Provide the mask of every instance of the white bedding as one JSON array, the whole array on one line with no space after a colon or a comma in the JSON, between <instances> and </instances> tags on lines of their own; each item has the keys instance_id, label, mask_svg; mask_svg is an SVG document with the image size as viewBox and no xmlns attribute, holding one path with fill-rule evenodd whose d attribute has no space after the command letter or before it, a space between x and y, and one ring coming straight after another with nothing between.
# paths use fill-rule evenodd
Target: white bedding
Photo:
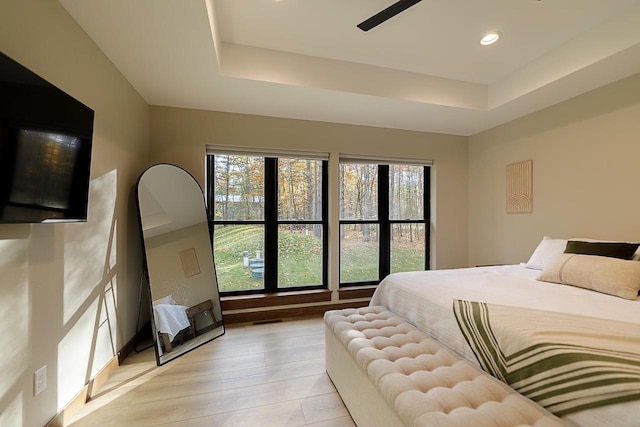
<instances>
[{"instance_id":1,"label":"white bedding","mask_svg":"<svg viewBox=\"0 0 640 427\"><path fill-rule=\"evenodd\" d=\"M171 304L154 304L153 307L155 324L157 331L168 334L169 338L169 341L173 341L176 335L182 330L190 326L188 318L186 314L187 307L183 305Z\"/></svg>"},{"instance_id":2,"label":"white bedding","mask_svg":"<svg viewBox=\"0 0 640 427\"><path fill-rule=\"evenodd\" d=\"M536 281L541 271L528 269L521 265L397 273L390 275L381 282L373 296L370 304L386 306L389 310L405 318L411 323L472 364L480 366L459 329L452 308L454 299L459 299L566 313L636 323L640 326L640 297L634 301L570 286ZM635 426L640 418L640 402L629 403L588 410L569 415L565 419L581 426Z\"/></svg>"}]
</instances>

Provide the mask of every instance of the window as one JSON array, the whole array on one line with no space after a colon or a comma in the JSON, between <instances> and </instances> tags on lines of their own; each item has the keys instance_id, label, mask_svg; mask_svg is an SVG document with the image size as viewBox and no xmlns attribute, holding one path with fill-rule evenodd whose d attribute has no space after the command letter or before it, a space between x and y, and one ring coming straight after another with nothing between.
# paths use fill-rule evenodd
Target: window
<instances>
[{"instance_id":1,"label":"window","mask_svg":"<svg viewBox=\"0 0 640 427\"><path fill-rule=\"evenodd\" d=\"M221 292L227 294L318 288L327 287L327 185L327 161L293 156L274 157L238 154L216 154L207 156L209 216L213 232L213 245L218 283Z\"/></svg>"},{"instance_id":2,"label":"window","mask_svg":"<svg viewBox=\"0 0 640 427\"><path fill-rule=\"evenodd\" d=\"M429 269L429 257L430 167L404 164L378 164L354 161L340 162L340 286L371 284L377 283L389 273L394 272Z\"/></svg>"}]
</instances>

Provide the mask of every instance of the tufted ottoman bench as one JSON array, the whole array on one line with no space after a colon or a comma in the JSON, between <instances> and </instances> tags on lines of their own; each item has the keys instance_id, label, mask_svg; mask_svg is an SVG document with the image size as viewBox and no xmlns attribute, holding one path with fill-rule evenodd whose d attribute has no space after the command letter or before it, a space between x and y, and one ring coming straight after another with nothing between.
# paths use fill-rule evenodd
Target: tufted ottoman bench
<instances>
[{"instance_id":1,"label":"tufted ottoman bench","mask_svg":"<svg viewBox=\"0 0 640 427\"><path fill-rule=\"evenodd\" d=\"M532 426L540 427L565 426L563 421L493 377L460 359L405 321L383 307L366 307L358 309L333 310L325 313L326 369L357 425L361 427L423 426L496 427Z\"/></svg>"}]
</instances>

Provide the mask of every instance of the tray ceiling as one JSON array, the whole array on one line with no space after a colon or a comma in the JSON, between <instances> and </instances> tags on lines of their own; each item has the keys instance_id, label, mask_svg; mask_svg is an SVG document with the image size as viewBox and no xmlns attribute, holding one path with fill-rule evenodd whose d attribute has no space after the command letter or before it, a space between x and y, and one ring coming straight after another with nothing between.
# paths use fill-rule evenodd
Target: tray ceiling
<instances>
[{"instance_id":1,"label":"tray ceiling","mask_svg":"<svg viewBox=\"0 0 640 427\"><path fill-rule=\"evenodd\" d=\"M578 95L640 71L640 1L622 0L424 0L367 33L355 25L391 4L393 0L107 0L59 0L66 9L149 104L464 135L471 135ZM500 31L504 37L493 46L480 46L479 39L489 31Z\"/></svg>"}]
</instances>

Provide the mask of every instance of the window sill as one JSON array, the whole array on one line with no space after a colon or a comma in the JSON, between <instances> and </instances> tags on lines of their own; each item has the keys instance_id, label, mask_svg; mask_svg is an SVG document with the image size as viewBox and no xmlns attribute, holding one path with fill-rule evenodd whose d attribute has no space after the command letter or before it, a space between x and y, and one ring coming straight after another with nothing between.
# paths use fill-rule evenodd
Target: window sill
<instances>
[{"instance_id":1,"label":"window sill","mask_svg":"<svg viewBox=\"0 0 640 427\"><path fill-rule=\"evenodd\" d=\"M340 288L338 292L339 296L339 300L344 300L360 298L368 298L372 296L374 292L378 285L367 285L365 286L357 286Z\"/></svg>"},{"instance_id":2,"label":"window sill","mask_svg":"<svg viewBox=\"0 0 640 427\"><path fill-rule=\"evenodd\" d=\"M327 302L331 301L331 291L324 289L312 290L284 292L257 294L234 296L221 297L221 304L223 311L226 311L267 307L298 304L304 304L320 302Z\"/></svg>"}]
</instances>

